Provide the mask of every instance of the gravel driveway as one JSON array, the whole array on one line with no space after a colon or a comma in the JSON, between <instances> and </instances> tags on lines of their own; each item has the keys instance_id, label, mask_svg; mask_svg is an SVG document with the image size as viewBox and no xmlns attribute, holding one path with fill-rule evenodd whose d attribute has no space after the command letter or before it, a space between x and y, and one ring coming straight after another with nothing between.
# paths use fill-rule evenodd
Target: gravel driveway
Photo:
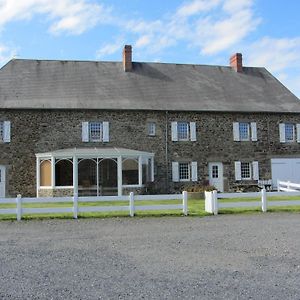
<instances>
[{"instance_id":1,"label":"gravel driveway","mask_svg":"<svg viewBox=\"0 0 300 300\"><path fill-rule=\"evenodd\" d=\"M0 222L0 299L184 299L300 299L300 214L275 214L271 213L247 215L223 215L202 218L186 217L92 219L68 220L53 220L12 222L6 221Z\"/></svg>"}]
</instances>

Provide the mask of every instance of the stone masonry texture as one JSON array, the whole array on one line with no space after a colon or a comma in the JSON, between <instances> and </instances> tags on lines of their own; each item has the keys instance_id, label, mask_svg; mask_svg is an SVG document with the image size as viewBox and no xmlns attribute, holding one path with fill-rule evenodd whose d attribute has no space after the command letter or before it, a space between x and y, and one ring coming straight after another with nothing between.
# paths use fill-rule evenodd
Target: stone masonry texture
<instances>
[{"instance_id":1,"label":"stone masonry texture","mask_svg":"<svg viewBox=\"0 0 300 300\"><path fill-rule=\"evenodd\" d=\"M279 123L283 122L300 123L300 114L248 113L188 112L136 111L73 110L0 110L0 121L11 120L11 142L7 144L0 143L0 165L5 165L7 170L6 185L6 196L15 197L19 192L23 196L36 196L36 161L35 154L61 149L79 147L119 147L155 153L155 181L152 188L155 193L168 192L178 192L183 188L183 183L172 183L171 165L172 161L197 161L199 184L208 180L208 162L222 162L224 166L224 190L234 190L235 184L234 161L259 161L260 179L271 178L271 158L282 157L300 157L300 144L296 143L281 144L279 140ZM81 139L81 127L83 121L108 121L110 128L110 142L106 143L98 142L83 143ZM196 122L197 132L197 142L171 142L171 121L179 121ZM232 122L257 122L257 142L233 142ZM147 136L147 121L156 121L156 136Z\"/></svg>"}]
</instances>

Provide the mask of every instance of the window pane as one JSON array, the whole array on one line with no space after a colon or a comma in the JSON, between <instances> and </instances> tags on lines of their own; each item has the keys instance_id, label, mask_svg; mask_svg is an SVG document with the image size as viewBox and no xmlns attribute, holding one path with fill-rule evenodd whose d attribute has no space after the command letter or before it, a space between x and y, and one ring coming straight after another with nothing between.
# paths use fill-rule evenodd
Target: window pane
<instances>
[{"instance_id":1,"label":"window pane","mask_svg":"<svg viewBox=\"0 0 300 300\"><path fill-rule=\"evenodd\" d=\"M186 122L179 122L177 123L178 139L181 140L188 140L189 138L189 124Z\"/></svg>"},{"instance_id":2,"label":"window pane","mask_svg":"<svg viewBox=\"0 0 300 300\"><path fill-rule=\"evenodd\" d=\"M285 124L285 135L286 141L294 141L294 124Z\"/></svg>"},{"instance_id":3,"label":"window pane","mask_svg":"<svg viewBox=\"0 0 300 300\"><path fill-rule=\"evenodd\" d=\"M189 163L179 163L179 179L182 180L190 180Z\"/></svg>"},{"instance_id":4,"label":"window pane","mask_svg":"<svg viewBox=\"0 0 300 300\"><path fill-rule=\"evenodd\" d=\"M131 159L127 159L123 161L122 168L122 179L123 185L136 185L139 183L138 166L138 162L135 160Z\"/></svg>"},{"instance_id":5,"label":"window pane","mask_svg":"<svg viewBox=\"0 0 300 300\"><path fill-rule=\"evenodd\" d=\"M103 131L102 122L90 122L89 124L90 140L93 141L102 141L103 133Z\"/></svg>"},{"instance_id":6,"label":"window pane","mask_svg":"<svg viewBox=\"0 0 300 300\"><path fill-rule=\"evenodd\" d=\"M240 136L240 140L250 140L249 123L239 123L239 130Z\"/></svg>"},{"instance_id":7,"label":"window pane","mask_svg":"<svg viewBox=\"0 0 300 300\"><path fill-rule=\"evenodd\" d=\"M241 165L241 175L242 179L251 179L251 174L250 163L246 162L248 163L242 162Z\"/></svg>"},{"instance_id":8,"label":"window pane","mask_svg":"<svg viewBox=\"0 0 300 300\"><path fill-rule=\"evenodd\" d=\"M218 178L219 177L218 174L218 167L219 166L216 165L212 166L212 178Z\"/></svg>"},{"instance_id":9,"label":"window pane","mask_svg":"<svg viewBox=\"0 0 300 300\"><path fill-rule=\"evenodd\" d=\"M73 164L71 161L67 160L61 160L57 162L55 166L55 186L73 186Z\"/></svg>"},{"instance_id":10,"label":"window pane","mask_svg":"<svg viewBox=\"0 0 300 300\"><path fill-rule=\"evenodd\" d=\"M155 133L156 129L156 124L153 122L149 122L148 125L148 135L153 136L155 136L156 132Z\"/></svg>"}]
</instances>

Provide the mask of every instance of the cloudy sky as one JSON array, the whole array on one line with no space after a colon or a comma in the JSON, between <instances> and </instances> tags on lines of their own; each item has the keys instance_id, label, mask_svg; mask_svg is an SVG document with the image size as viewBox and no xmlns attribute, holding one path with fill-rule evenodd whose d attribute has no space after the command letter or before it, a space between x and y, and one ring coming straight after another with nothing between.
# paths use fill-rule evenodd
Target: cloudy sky
<instances>
[{"instance_id":1,"label":"cloudy sky","mask_svg":"<svg viewBox=\"0 0 300 300\"><path fill-rule=\"evenodd\" d=\"M20 58L78 60L120 60L123 44L133 44L134 61L147 61L226 65L231 54L235 52L242 52L246 66L264 66L297 95L300 98L300 0L154 0L148 1L140 0L0 0L0 64L4 65L11 57Z\"/></svg>"}]
</instances>

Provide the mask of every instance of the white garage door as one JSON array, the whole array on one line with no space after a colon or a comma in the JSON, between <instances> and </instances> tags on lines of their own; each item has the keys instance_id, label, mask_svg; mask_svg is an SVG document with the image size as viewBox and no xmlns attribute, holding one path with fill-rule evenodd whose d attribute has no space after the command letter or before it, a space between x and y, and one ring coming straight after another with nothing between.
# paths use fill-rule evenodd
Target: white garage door
<instances>
[{"instance_id":1,"label":"white garage door","mask_svg":"<svg viewBox=\"0 0 300 300\"><path fill-rule=\"evenodd\" d=\"M277 185L277 180L288 181L290 181L294 183L300 183L300 158L291 158L287 159L271 159L272 177L273 186L276 187Z\"/></svg>"}]
</instances>

